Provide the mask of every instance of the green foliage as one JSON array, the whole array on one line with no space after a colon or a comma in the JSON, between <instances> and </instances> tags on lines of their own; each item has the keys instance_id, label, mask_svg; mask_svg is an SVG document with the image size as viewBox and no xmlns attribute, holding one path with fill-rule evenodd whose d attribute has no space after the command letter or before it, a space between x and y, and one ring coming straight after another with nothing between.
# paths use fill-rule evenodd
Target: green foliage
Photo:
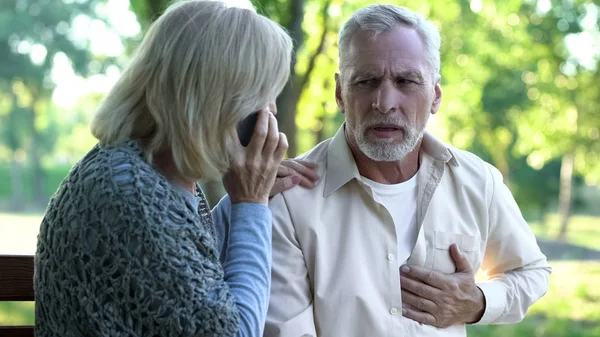
<instances>
[{"instance_id":1,"label":"green foliage","mask_svg":"<svg viewBox=\"0 0 600 337\"><path fill-rule=\"evenodd\" d=\"M497 336L518 336L563 337L586 336L597 336L600 331L600 308L596 305L600 299L600 291L596 286L600 280L600 262L550 262L553 270L550 280L550 288L546 295L531 307L527 316L523 322L513 325L479 326L468 326L468 336L472 337Z\"/></svg>"},{"instance_id":2,"label":"green foliage","mask_svg":"<svg viewBox=\"0 0 600 337\"><path fill-rule=\"evenodd\" d=\"M440 1L421 3L399 1L393 2L420 12L438 25L442 36L442 80L443 100L441 110L434 118L436 123L428 127L434 134L458 147L473 151L500 169L509 185L527 213L543 213L558 196L557 164L566 151L576 150L576 172L584 177L589 184L596 184L600 179L600 112L599 71L577 66L574 74L566 72L566 64L575 60L565 46L565 37L582 31L581 21L594 5L583 1L554 1L552 10L546 13L538 10L537 1L508 1L484 2L480 10L471 8L471 1ZM352 1L341 6L333 2L330 13L333 18L329 27L332 33L328 38L327 47L318 58L317 68L300 98L296 120L298 131L297 138L299 153L308 150L318 141L333 136L343 118L337 111L334 99L333 75L337 70L336 30L356 9L378 2ZM316 45L319 37L318 7L306 5L305 11L306 50L300 51L296 67L300 72L306 65L311 47ZM285 107L280 107L280 112L285 113Z\"/></svg>"},{"instance_id":3,"label":"green foliage","mask_svg":"<svg viewBox=\"0 0 600 337\"><path fill-rule=\"evenodd\" d=\"M592 322L582 322L575 320L554 318L550 317L539 317L528 317L521 323L514 325L476 326L469 326L467 330L469 337L498 337L502 336L527 337L588 337L597 336L600 331L600 324L596 324Z\"/></svg>"},{"instance_id":4,"label":"green foliage","mask_svg":"<svg viewBox=\"0 0 600 337\"><path fill-rule=\"evenodd\" d=\"M536 0L483 1L480 9L467 0L418 2L398 0L394 4L406 6L423 14L439 25L442 38L442 78L443 100L440 112L433 118L429 128L434 134L458 147L473 151L500 169L522 208L529 218L540 218L545 211L552 209L558 193L559 162L564 153L576 153L575 170L590 186L600 182L600 90L600 72L597 67L585 67L567 50L565 40L570 35L595 29L581 22L598 6L599 1L552 1L552 9L547 12L540 11ZM112 60L91 53L87 40L72 40L68 31L75 16L83 15L102 20L95 11L105 0L66 3L62 0L53 2L10 0L0 5L0 143L0 160L10 161L24 153L27 160L24 165L41 167L42 162L64 158L71 164L94 144L86 125L98 99L93 98L70 111L58 110L51 102L52 84L48 76L54 55L65 53L79 75L87 76L103 71ZM297 50L294 87L305 79L293 117L297 133L294 139L300 154L334 134L345 118L338 111L334 98L334 74L337 70L337 32L342 23L357 9L373 3L388 3L384 1L300 0L252 0L258 12L268 16L289 29L300 14L302 43ZM164 10L171 1L132 0L131 5L144 29ZM21 41L45 47L47 55L41 63L33 63L29 54L18 52ZM26 178L25 195L34 195L29 186L38 186ZM279 107L281 117L295 109L284 105ZM36 175L44 172L38 169L24 172ZM39 163L31 162L33 158L41 158Z\"/></svg>"},{"instance_id":5,"label":"green foliage","mask_svg":"<svg viewBox=\"0 0 600 337\"><path fill-rule=\"evenodd\" d=\"M599 249L600 235L600 226L597 225L600 223L600 218L593 216L577 215L572 217L571 222L571 229L567 235L567 242L590 249ZM555 214L550 214L540 221L530 222L530 226L537 238L550 239L556 237L560 227L560 218Z\"/></svg>"},{"instance_id":6,"label":"green foliage","mask_svg":"<svg viewBox=\"0 0 600 337\"><path fill-rule=\"evenodd\" d=\"M154 0L150 1L146 0L131 0L130 2L132 10L134 11L139 22L142 25L144 32L150 24L165 10L172 1L170 0Z\"/></svg>"},{"instance_id":7,"label":"green foliage","mask_svg":"<svg viewBox=\"0 0 600 337\"><path fill-rule=\"evenodd\" d=\"M0 7L0 143L5 144L10 154L8 158L10 162L17 162L19 157L23 157L19 164L25 163L32 168L31 173L36 181L32 185L33 190L24 188L21 174L5 181L11 183L14 189L23 190L24 194L31 194L40 207L47 201L47 193L43 190L45 172L42 168L43 162L47 157L55 154L55 147L62 137L68 134L74 123L68 119L64 111L58 111L52 100L55 82L62 74L56 72L56 65L62 60L72 68L75 74L85 77L104 72L107 66L113 63L112 58L101 55L94 55L90 49L90 43L82 27L75 27L75 23L88 21L92 25L107 26L105 19L96 13L97 8L104 4L104 0L77 1L7 0ZM19 196L15 196L14 203L20 203Z\"/></svg>"},{"instance_id":8,"label":"green foliage","mask_svg":"<svg viewBox=\"0 0 600 337\"><path fill-rule=\"evenodd\" d=\"M547 213L553 209L553 205L556 203L559 190L560 162L556 160L548 163L542 168L538 170L531 168L527 163L526 157L511 159L510 166L511 188L517 202L526 219L543 219Z\"/></svg>"},{"instance_id":9,"label":"green foliage","mask_svg":"<svg viewBox=\"0 0 600 337\"><path fill-rule=\"evenodd\" d=\"M51 196L56 190L68 173L70 169L70 166L53 166L44 168L44 170L46 177L42 190L45 194L45 196ZM34 181L31 178L33 175L31 167L24 167L21 172L25 178L23 180L23 185L25 192L25 197L29 199L33 198L33 186ZM0 200L9 200L13 192L10 184L0 184ZM10 167L6 165L0 165L0 181L6 182L10 181Z\"/></svg>"},{"instance_id":10,"label":"green foliage","mask_svg":"<svg viewBox=\"0 0 600 337\"><path fill-rule=\"evenodd\" d=\"M34 302L0 302L0 325L34 325Z\"/></svg>"},{"instance_id":11,"label":"green foliage","mask_svg":"<svg viewBox=\"0 0 600 337\"><path fill-rule=\"evenodd\" d=\"M10 87L15 80L19 79L24 82L28 90L34 99L27 105L33 104L38 97L51 92L52 84L47 77L54 63L54 57L59 54L66 55L77 73L84 75L92 74L89 66L93 58L92 53L88 49L88 40L74 40L70 33L71 25L75 17L79 15L86 15L92 19L98 19L93 9L101 0L78 2L68 4L62 1L29 1L7 0L0 7L0 56L0 84L6 88ZM37 59L33 54L36 50L45 50L39 53L45 57Z\"/></svg>"},{"instance_id":12,"label":"green foliage","mask_svg":"<svg viewBox=\"0 0 600 337\"><path fill-rule=\"evenodd\" d=\"M553 2L554 8L544 16L531 14L531 20L527 27L527 32L533 37L534 49L532 61L536 62L537 66L534 72L524 73L523 80L527 85L529 99L536 103L523 113L514 115L520 137L515 151L522 154L528 154L530 165L539 168L547 162L568 152L574 152L576 157L576 172L584 176L591 185L600 181L598 160L590 161L590 157L595 159L598 155L598 125L600 125L600 93L597 89L599 72L597 54L594 68L588 69L579 62L576 55L572 55L566 48L565 39L569 34L597 34L597 24L595 30L581 24L593 7L597 10L598 6L586 1Z\"/></svg>"},{"instance_id":13,"label":"green foliage","mask_svg":"<svg viewBox=\"0 0 600 337\"><path fill-rule=\"evenodd\" d=\"M252 0L251 2L256 9L258 13L268 17L273 20L285 27L289 26L290 22L292 18L290 8L291 1L273 0L268 1L264 1Z\"/></svg>"}]
</instances>

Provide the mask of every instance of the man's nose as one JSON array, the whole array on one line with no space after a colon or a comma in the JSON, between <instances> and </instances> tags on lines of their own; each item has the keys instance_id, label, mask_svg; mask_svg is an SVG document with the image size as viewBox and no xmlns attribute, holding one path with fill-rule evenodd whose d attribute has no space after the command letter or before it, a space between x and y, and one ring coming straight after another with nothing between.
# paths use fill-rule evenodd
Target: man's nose
<instances>
[{"instance_id":1,"label":"man's nose","mask_svg":"<svg viewBox=\"0 0 600 337\"><path fill-rule=\"evenodd\" d=\"M378 110L383 113L387 113L395 111L398 107L399 101L401 96L396 87L393 84L386 82L381 83L378 89L376 95L376 100L374 103L374 107Z\"/></svg>"}]
</instances>

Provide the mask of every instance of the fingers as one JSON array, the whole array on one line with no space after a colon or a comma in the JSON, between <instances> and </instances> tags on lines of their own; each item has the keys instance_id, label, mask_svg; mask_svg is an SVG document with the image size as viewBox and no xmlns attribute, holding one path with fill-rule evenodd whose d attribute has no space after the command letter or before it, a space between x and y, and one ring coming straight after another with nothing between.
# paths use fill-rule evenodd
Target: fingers
<instances>
[{"instance_id":1,"label":"fingers","mask_svg":"<svg viewBox=\"0 0 600 337\"><path fill-rule=\"evenodd\" d=\"M296 172L292 169L286 166L284 166L284 164L286 160L285 160L278 166L277 176L278 178L282 177L281 178L293 175L295 175Z\"/></svg>"},{"instance_id":2,"label":"fingers","mask_svg":"<svg viewBox=\"0 0 600 337\"><path fill-rule=\"evenodd\" d=\"M312 188L318 179L318 177L315 172L317 165L309 162L295 159L286 159L281 162L278 168L275 185L271 191L271 196L289 189L297 185L309 188Z\"/></svg>"},{"instance_id":3,"label":"fingers","mask_svg":"<svg viewBox=\"0 0 600 337\"><path fill-rule=\"evenodd\" d=\"M286 135L283 133L279 133L279 141L274 153L274 157L277 161L278 165L279 164L286 152L288 148L288 143Z\"/></svg>"},{"instance_id":4,"label":"fingers","mask_svg":"<svg viewBox=\"0 0 600 337\"><path fill-rule=\"evenodd\" d=\"M278 145L280 134L279 136L278 126L277 122L273 114L269 112L268 131L269 129L266 139L263 150L263 155L267 156L271 156L274 152Z\"/></svg>"},{"instance_id":5,"label":"fingers","mask_svg":"<svg viewBox=\"0 0 600 337\"><path fill-rule=\"evenodd\" d=\"M443 290L447 288L447 281L444 275L435 271L416 266L402 266L400 270L401 270L401 275L405 275L415 280L418 280L435 288Z\"/></svg>"},{"instance_id":6,"label":"fingers","mask_svg":"<svg viewBox=\"0 0 600 337\"><path fill-rule=\"evenodd\" d=\"M442 291L427 284L419 280L415 280L408 277L401 277L400 284L401 282L401 289L412 293L419 296L433 301L436 298L442 294Z\"/></svg>"},{"instance_id":7,"label":"fingers","mask_svg":"<svg viewBox=\"0 0 600 337\"><path fill-rule=\"evenodd\" d=\"M316 172L317 165L313 163L308 162L294 159L290 159L283 162L282 161L282 165L292 168L295 171L312 181L318 181L318 176Z\"/></svg>"},{"instance_id":8,"label":"fingers","mask_svg":"<svg viewBox=\"0 0 600 337\"><path fill-rule=\"evenodd\" d=\"M459 248L457 244L455 243L450 246L450 252L451 256L454 261L456 268L456 272L459 273L472 273L473 269L470 263L466 257L461 253Z\"/></svg>"},{"instance_id":9,"label":"fingers","mask_svg":"<svg viewBox=\"0 0 600 337\"><path fill-rule=\"evenodd\" d=\"M402 311L402 315L407 318L411 319L420 323L429 325L436 326L437 322L435 317L429 313L425 312L420 312L410 308L403 308Z\"/></svg>"},{"instance_id":10,"label":"fingers","mask_svg":"<svg viewBox=\"0 0 600 337\"><path fill-rule=\"evenodd\" d=\"M408 291L402 290L401 292L403 305L407 304L411 307L430 313L434 313L437 308L437 304L430 300L420 297L419 297Z\"/></svg>"},{"instance_id":11,"label":"fingers","mask_svg":"<svg viewBox=\"0 0 600 337\"><path fill-rule=\"evenodd\" d=\"M282 163L283 166L286 166L294 170L302 179L300 183L301 186L309 188L314 187L315 183L319 180L319 178L316 172L317 165L310 162L292 159L288 160L284 160Z\"/></svg>"},{"instance_id":12,"label":"fingers","mask_svg":"<svg viewBox=\"0 0 600 337\"><path fill-rule=\"evenodd\" d=\"M283 177L281 178L277 178L270 193L270 197L273 197L275 195L285 191L299 184L301 179L297 176L296 175L292 175L290 176Z\"/></svg>"},{"instance_id":13,"label":"fingers","mask_svg":"<svg viewBox=\"0 0 600 337\"><path fill-rule=\"evenodd\" d=\"M257 155L262 152L267 136L269 132L269 121L271 113L266 109L262 109L264 110L259 111L257 121L250 142L248 146L248 152L249 156L253 157Z\"/></svg>"},{"instance_id":14,"label":"fingers","mask_svg":"<svg viewBox=\"0 0 600 337\"><path fill-rule=\"evenodd\" d=\"M303 160L295 159L293 161L302 165L308 168L313 170L317 168L317 164L307 161Z\"/></svg>"}]
</instances>

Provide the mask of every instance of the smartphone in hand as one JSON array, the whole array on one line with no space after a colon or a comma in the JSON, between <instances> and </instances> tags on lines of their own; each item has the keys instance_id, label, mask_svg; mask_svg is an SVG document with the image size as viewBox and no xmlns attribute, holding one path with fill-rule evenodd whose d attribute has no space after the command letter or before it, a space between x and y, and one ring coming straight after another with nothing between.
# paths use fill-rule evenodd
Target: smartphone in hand
<instances>
[{"instance_id":1,"label":"smartphone in hand","mask_svg":"<svg viewBox=\"0 0 600 337\"><path fill-rule=\"evenodd\" d=\"M240 142L243 147L247 147L252 137L258 117L258 111L249 115L237 124L237 129L238 135Z\"/></svg>"}]
</instances>

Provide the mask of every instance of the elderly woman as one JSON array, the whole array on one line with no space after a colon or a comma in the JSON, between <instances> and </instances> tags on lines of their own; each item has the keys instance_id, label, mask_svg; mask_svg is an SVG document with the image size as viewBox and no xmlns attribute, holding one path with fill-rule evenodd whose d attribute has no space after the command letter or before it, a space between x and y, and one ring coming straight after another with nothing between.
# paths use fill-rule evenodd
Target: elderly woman
<instances>
[{"instance_id":1,"label":"elderly woman","mask_svg":"<svg viewBox=\"0 0 600 337\"><path fill-rule=\"evenodd\" d=\"M261 336L267 308L270 280L271 215L267 203L287 142L285 136L278 131L273 103L288 79L292 42L282 28L272 21L249 10L229 7L214 1L188 1L173 4L150 28L131 64L106 98L93 120L92 133L100 142L74 166L51 200L40 229L35 264L36 336ZM211 212L196 180L222 178L229 195ZM254 111L260 111L251 141L247 147L242 147L236 131L237 124ZM226 240L226 251L220 250ZM299 182L296 174L292 185Z\"/></svg>"}]
</instances>

